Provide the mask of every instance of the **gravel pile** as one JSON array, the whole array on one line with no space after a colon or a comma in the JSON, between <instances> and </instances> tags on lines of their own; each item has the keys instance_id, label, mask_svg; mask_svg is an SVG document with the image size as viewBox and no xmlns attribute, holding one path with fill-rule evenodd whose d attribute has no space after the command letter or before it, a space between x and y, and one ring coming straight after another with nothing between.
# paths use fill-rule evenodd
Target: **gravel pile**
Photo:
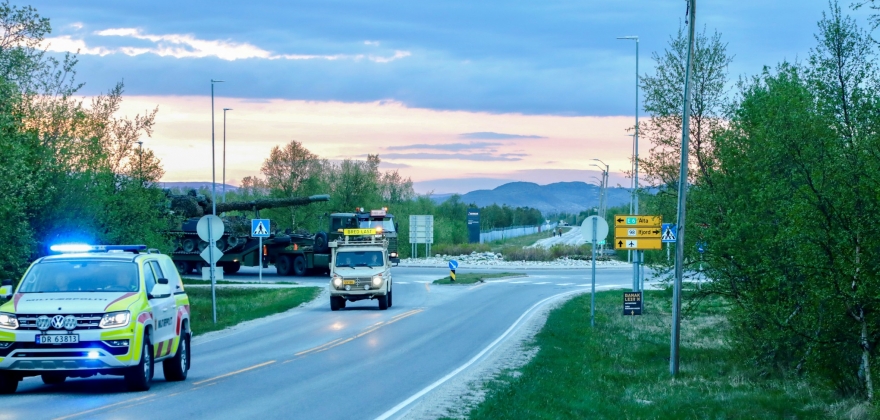
<instances>
[{"instance_id":1,"label":"gravel pile","mask_svg":"<svg viewBox=\"0 0 880 420\"><path fill-rule=\"evenodd\" d=\"M534 261L508 261L503 258L502 254L489 252L481 253L474 252L468 255L453 256L436 254L434 257L413 259L413 258L402 259L399 266L404 267L448 267L449 260L456 260L461 268L535 268L591 268L591 261L570 259L565 257L550 262ZM596 261L596 267L629 266L629 263L617 261Z\"/></svg>"}]
</instances>

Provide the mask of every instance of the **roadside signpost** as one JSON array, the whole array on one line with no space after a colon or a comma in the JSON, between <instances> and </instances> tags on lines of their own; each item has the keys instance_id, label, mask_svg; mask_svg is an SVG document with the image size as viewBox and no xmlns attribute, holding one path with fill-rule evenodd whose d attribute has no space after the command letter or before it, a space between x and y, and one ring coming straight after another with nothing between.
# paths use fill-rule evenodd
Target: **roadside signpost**
<instances>
[{"instance_id":1,"label":"roadside signpost","mask_svg":"<svg viewBox=\"0 0 880 420\"><path fill-rule=\"evenodd\" d=\"M448 266L451 272L450 277L452 282L455 282L455 276L456 276L455 272L459 264L456 260L451 260L448 262Z\"/></svg>"},{"instance_id":2,"label":"roadside signpost","mask_svg":"<svg viewBox=\"0 0 880 420\"><path fill-rule=\"evenodd\" d=\"M592 264L591 301L591 327L594 326L595 302L596 254L596 248L599 241L604 241L607 236L609 229L608 225L604 218L595 215L589 217L583 221L581 228L583 237L589 239L592 245L592 256L591 260Z\"/></svg>"},{"instance_id":3,"label":"roadside signpost","mask_svg":"<svg viewBox=\"0 0 880 420\"><path fill-rule=\"evenodd\" d=\"M661 242L666 244L667 256L667 260L671 259L670 258L670 248L669 243L675 243L677 236L677 225L670 223L663 223L661 226Z\"/></svg>"},{"instance_id":4,"label":"roadside signpost","mask_svg":"<svg viewBox=\"0 0 880 420\"><path fill-rule=\"evenodd\" d=\"M637 315L642 315L642 292L641 291L637 292L624 292L623 297L623 314L632 316Z\"/></svg>"},{"instance_id":5,"label":"roadside signpost","mask_svg":"<svg viewBox=\"0 0 880 420\"><path fill-rule=\"evenodd\" d=\"M200 238L208 243L208 247L199 255L210 264L209 275L211 283L212 301L213 320L216 325L216 293L215 289L216 281L216 262L221 258L223 254L216 246L216 239L222 237L225 231L224 224L220 218L213 214L203 216L197 223L197 233ZM205 276L205 272L203 268L203 279Z\"/></svg>"},{"instance_id":6,"label":"roadside signpost","mask_svg":"<svg viewBox=\"0 0 880 420\"><path fill-rule=\"evenodd\" d=\"M614 219L615 225L615 236L613 244L616 249L624 249L632 251L653 250L662 250L661 236L662 216L658 215L615 215ZM641 265L643 258L643 252L635 252L633 260L635 271L632 290L637 291L641 290L640 283L643 283L643 275Z\"/></svg>"},{"instance_id":7,"label":"roadside signpost","mask_svg":"<svg viewBox=\"0 0 880 420\"><path fill-rule=\"evenodd\" d=\"M271 223L269 219L251 219L251 236L259 239L259 244L258 251L260 263L259 264L259 281L262 282L263 258L262 252L263 254L262 238L268 238L270 234Z\"/></svg>"}]
</instances>

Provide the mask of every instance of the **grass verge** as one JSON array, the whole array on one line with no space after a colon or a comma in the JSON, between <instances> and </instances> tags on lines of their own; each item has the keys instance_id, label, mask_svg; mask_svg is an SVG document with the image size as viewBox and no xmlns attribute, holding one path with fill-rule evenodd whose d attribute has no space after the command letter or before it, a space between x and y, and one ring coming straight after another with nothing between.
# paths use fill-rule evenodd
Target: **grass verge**
<instances>
[{"instance_id":1,"label":"grass verge","mask_svg":"<svg viewBox=\"0 0 880 420\"><path fill-rule=\"evenodd\" d=\"M697 308L691 308L682 324L681 339L681 370L677 378L671 378L669 372L671 291L648 291L645 297L647 314L636 317L622 317L622 291L597 292L596 327L590 328L590 295L580 295L551 312L543 329L535 338L534 345L539 347L538 355L518 372L507 372L485 385L487 398L469 412L470 419L519 419L604 418L627 419L687 419L806 418L851 417L854 412L867 413L864 419L874 415L857 402L836 400L833 391L808 383L806 379L763 376L727 345L728 327L724 318L726 303L720 299L707 299Z\"/></svg>"},{"instance_id":2,"label":"grass verge","mask_svg":"<svg viewBox=\"0 0 880 420\"><path fill-rule=\"evenodd\" d=\"M455 282L453 283L450 277L445 277L434 281L433 284L472 284L487 279L510 277L521 277L526 275L523 273L463 273L459 274L457 273Z\"/></svg>"},{"instance_id":3,"label":"grass verge","mask_svg":"<svg viewBox=\"0 0 880 420\"><path fill-rule=\"evenodd\" d=\"M211 299L211 290L207 288L191 288L186 290L190 301L192 328L196 335L224 329L242 322L259 318L286 311L314 299L320 292L320 288L316 287L259 289L255 288L216 288L217 310L217 323L213 324L213 317Z\"/></svg>"},{"instance_id":4,"label":"grass verge","mask_svg":"<svg viewBox=\"0 0 880 420\"><path fill-rule=\"evenodd\" d=\"M295 285L299 283L293 282L288 282L284 281L278 282L265 282L241 281L216 280L216 284L226 285L247 284L274 284L291 285ZM209 280L205 280L193 278L182 277L182 281L184 285L209 285L211 284Z\"/></svg>"}]
</instances>

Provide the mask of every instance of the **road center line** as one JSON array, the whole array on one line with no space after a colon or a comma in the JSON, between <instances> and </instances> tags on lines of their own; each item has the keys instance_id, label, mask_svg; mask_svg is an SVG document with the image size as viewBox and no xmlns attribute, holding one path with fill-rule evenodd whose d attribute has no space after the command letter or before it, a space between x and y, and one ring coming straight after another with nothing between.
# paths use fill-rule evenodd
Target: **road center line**
<instances>
[{"instance_id":1,"label":"road center line","mask_svg":"<svg viewBox=\"0 0 880 420\"><path fill-rule=\"evenodd\" d=\"M53 420L62 420L80 416L98 411L105 410L105 409L138 401L155 397L156 393L144 396L135 398L99 407L88 410L65 416L56 418Z\"/></svg>"},{"instance_id":2,"label":"road center line","mask_svg":"<svg viewBox=\"0 0 880 420\"><path fill-rule=\"evenodd\" d=\"M275 360L271 360L266 362L232 372L217 376L213 378L208 379L192 383L195 386L197 386L204 383L209 382L238 374L255 369L272 364L276 362Z\"/></svg>"},{"instance_id":3,"label":"road center line","mask_svg":"<svg viewBox=\"0 0 880 420\"><path fill-rule=\"evenodd\" d=\"M386 322L380 322L369 327L365 330L355 335L345 339L341 338L332 341L298 353L294 354L294 358L285 361L281 364L285 364L295 360L301 356L325 351L339 346L352 341L363 336L408 317L424 311L424 309L415 309L404 313L397 315Z\"/></svg>"},{"instance_id":4,"label":"road center line","mask_svg":"<svg viewBox=\"0 0 880 420\"><path fill-rule=\"evenodd\" d=\"M558 299L564 296L581 293L584 293L580 290L576 290L558 294L544 299L538 302L528 309L500 336L486 347L479 353L467 362L445 376L421 390L376 418L376 420L386 420L426 394L430 392L472 365L482 358L486 354L495 349L495 347L514 331L527 316L531 316L535 311L535 309L554 299Z\"/></svg>"}]
</instances>

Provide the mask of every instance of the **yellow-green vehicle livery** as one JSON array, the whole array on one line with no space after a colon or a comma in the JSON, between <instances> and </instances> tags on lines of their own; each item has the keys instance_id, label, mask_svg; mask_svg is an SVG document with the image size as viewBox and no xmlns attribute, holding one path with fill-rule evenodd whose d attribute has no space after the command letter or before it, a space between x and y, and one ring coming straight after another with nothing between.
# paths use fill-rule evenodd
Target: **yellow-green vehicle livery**
<instances>
[{"instance_id":1,"label":"yellow-green vehicle livery","mask_svg":"<svg viewBox=\"0 0 880 420\"><path fill-rule=\"evenodd\" d=\"M0 394L14 393L21 378L39 375L46 384L59 384L69 377L88 377L96 375L122 375L129 390L149 390L156 362L162 362L165 379L169 381L185 381L190 365L190 305L180 277L171 258L143 245L117 245L95 246L70 244L51 246L52 251L61 253L41 258L32 263L14 291L9 280L0 285Z\"/></svg>"}]
</instances>

